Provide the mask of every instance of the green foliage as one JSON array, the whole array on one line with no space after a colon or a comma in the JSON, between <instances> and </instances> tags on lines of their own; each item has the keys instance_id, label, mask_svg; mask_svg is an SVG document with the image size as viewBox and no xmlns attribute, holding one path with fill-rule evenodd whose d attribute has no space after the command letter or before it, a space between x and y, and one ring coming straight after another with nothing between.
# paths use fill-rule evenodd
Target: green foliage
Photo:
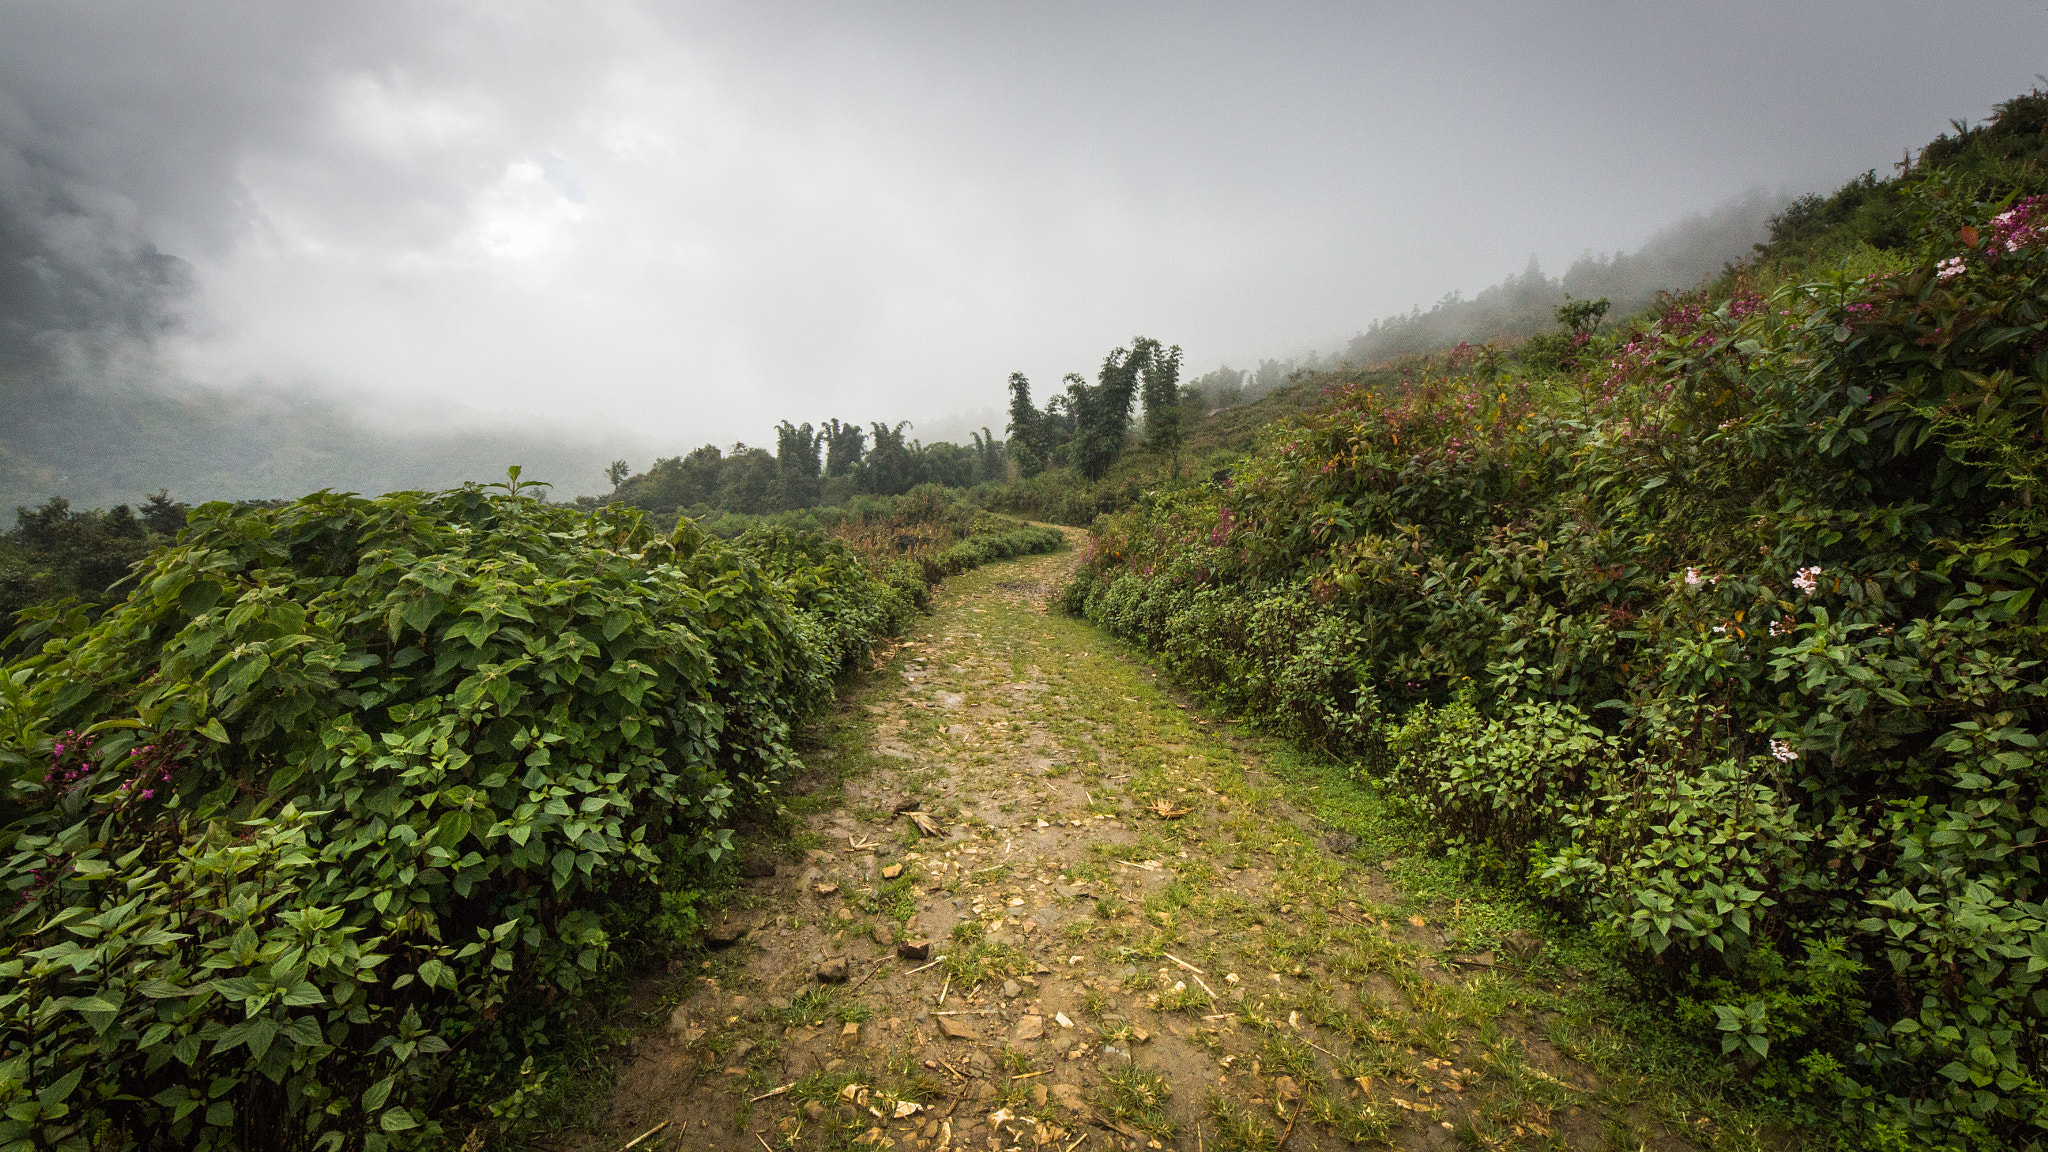
<instances>
[{"instance_id":1,"label":"green foliage","mask_svg":"<svg viewBox=\"0 0 2048 1152\"><path fill-rule=\"evenodd\" d=\"M322 492L277 509L205 504L179 540L144 565L128 598L94 623L75 610L41 612L42 650L0 674L0 763L14 781L0 879L7 891L1 1141L28 1147L387 1148L430 1142L462 1108L511 1113L535 1078L491 1086L629 943L668 948L695 923L687 877L726 851L734 811L769 792L792 767L790 727L826 699L831 676L905 609L841 549L787 534L727 545L688 526L662 539L625 508L583 515L524 497L515 471L507 485L366 499Z\"/></svg>"},{"instance_id":2,"label":"green foliage","mask_svg":"<svg viewBox=\"0 0 2048 1152\"><path fill-rule=\"evenodd\" d=\"M1752 1090L1798 1101L1847 1144L1963 1148L2017 1147L2048 1127L2041 1035L2048 1010L2048 905L2040 870L2048 668L2048 514L2037 499L2048 462L2048 213L2041 202L1988 199L1966 178L1931 172L1910 189L1916 236L1900 271L1814 276L1765 297L1679 298L1637 330L1587 339L1564 377L1449 363L1389 388L1384 378L1328 377L1329 403L1284 425L1223 481L1147 496L1102 523L1066 602L1210 688L1223 704L1403 786L1456 853L1604 926Z\"/></svg>"},{"instance_id":3,"label":"green foliage","mask_svg":"<svg viewBox=\"0 0 2048 1152\"><path fill-rule=\"evenodd\" d=\"M1796 200L1771 221L1769 242L1759 247L1767 260L1796 269L1817 268L1838 262L1858 248L1887 252L1912 249L1914 240L1913 187L1921 179L1937 171L1964 177L1987 187L2030 195L2048 190L2042 162L2048 159L2048 92L2037 89L1999 104L1989 122L1978 127L1956 122L1954 135L1942 135L1898 167L1898 176L1879 180L1874 169L1827 196L1809 195Z\"/></svg>"}]
</instances>

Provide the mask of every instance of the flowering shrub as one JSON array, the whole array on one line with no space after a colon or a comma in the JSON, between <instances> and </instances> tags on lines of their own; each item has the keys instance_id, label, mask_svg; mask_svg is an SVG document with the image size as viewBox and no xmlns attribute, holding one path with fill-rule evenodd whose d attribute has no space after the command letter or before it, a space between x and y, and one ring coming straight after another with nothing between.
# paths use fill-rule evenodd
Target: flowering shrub
<instances>
[{"instance_id":1,"label":"flowering shrub","mask_svg":"<svg viewBox=\"0 0 2048 1152\"><path fill-rule=\"evenodd\" d=\"M1936 174L1921 188L1921 256L1911 272L1814 278L1765 298L1684 299L1571 375L1506 380L1453 369L1384 392L1357 385L1282 428L1224 484L1175 492L1108 519L1065 601L1209 687L1226 705L1345 757L1424 804L1434 826L1529 887L1609 927L1750 1084L1833 1111L1828 1127L1869 1146L2015 1147L2048 1129L2042 1029L2048 1013L2048 910L2041 872L2048 652L2048 508L2039 499L2048 460L2048 250L2035 241L2037 202L1983 207Z\"/></svg>"},{"instance_id":2,"label":"flowering shrub","mask_svg":"<svg viewBox=\"0 0 2048 1152\"><path fill-rule=\"evenodd\" d=\"M684 528L664 539L623 508L586 515L519 496L516 476L501 494L475 488L364 499L322 492L276 510L210 504L136 577L134 593L100 620L48 618L41 652L0 672L0 762L13 780L0 877L9 894L0 967L0 1146L379 1149L439 1139L442 1118L492 1077L491 1047L524 1044L523 1032L487 1040L494 1022L534 1025L567 1011L625 940L663 947L690 919L682 868L726 852L735 807L769 790L791 768L790 725L826 699L832 675L908 609L841 547L810 537L755 538L739 549Z\"/></svg>"}]
</instances>

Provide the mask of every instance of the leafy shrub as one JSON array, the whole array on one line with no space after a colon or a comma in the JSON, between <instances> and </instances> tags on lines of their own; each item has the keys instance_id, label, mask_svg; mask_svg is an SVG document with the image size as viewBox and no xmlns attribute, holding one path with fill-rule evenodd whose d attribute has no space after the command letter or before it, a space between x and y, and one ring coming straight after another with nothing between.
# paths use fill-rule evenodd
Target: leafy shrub
<instances>
[{"instance_id":1,"label":"leafy shrub","mask_svg":"<svg viewBox=\"0 0 2048 1152\"><path fill-rule=\"evenodd\" d=\"M322 492L275 510L210 504L138 573L133 594L98 621L45 613L43 650L0 674L0 761L14 781L0 877L6 888L0 1143L25 1147L325 1148L411 1146L435 1135L454 1086L488 1078L489 1053L518 1047L569 1007L624 939L689 930L685 867L725 851L735 807L772 788L791 766L790 725L824 700L833 670L860 654L871 632L900 622L903 605L840 550L786 537L735 548L684 529L664 540L624 508L583 515L519 496L516 474L506 489L394 494L373 500Z\"/></svg>"},{"instance_id":2,"label":"leafy shrub","mask_svg":"<svg viewBox=\"0 0 2048 1152\"><path fill-rule=\"evenodd\" d=\"M1994 1148L2036 1139L2048 1122L2043 1077L2048 928L2040 861L2048 717L2048 604L2038 596L2048 552L2048 406L2048 203L1984 200L1937 172L1914 185L1917 246L1901 271L1824 275L1773 294L1672 300L1653 324L1592 343L1576 372L1500 376L1446 368L1390 388L1334 377L1332 402L1281 427L1225 481L1158 495L1103 521L1065 602L1210 686L1223 703L1341 755L1414 796L1447 843L1610 929L1750 1083L1798 1095L1851 1144Z\"/></svg>"}]
</instances>

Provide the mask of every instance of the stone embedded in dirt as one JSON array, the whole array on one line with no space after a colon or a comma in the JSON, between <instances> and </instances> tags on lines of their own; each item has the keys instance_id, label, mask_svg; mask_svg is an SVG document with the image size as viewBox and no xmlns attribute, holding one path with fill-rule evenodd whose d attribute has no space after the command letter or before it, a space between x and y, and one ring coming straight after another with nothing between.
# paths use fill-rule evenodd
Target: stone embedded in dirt
<instances>
[{"instance_id":1,"label":"stone embedded in dirt","mask_svg":"<svg viewBox=\"0 0 2048 1152\"><path fill-rule=\"evenodd\" d=\"M816 969L816 979L823 983L837 984L845 982L848 975L848 965L845 957L833 957L823 961Z\"/></svg>"},{"instance_id":2,"label":"stone embedded in dirt","mask_svg":"<svg viewBox=\"0 0 2048 1152\"><path fill-rule=\"evenodd\" d=\"M871 937L876 944L886 948L892 943L893 934L890 928L884 923L877 922L871 930Z\"/></svg>"},{"instance_id":3,"label":"stone embedded in dirt","mask_svg":"<svg viewBox=\"0 0 2048 1152\"><path fill-rule=\"evenodd\" d=\"M843 1026L839 1038L840 1047L850 1049L859 1045L861 1026L858 1022L848 1021Z\"/></svg>"},{"instance_id":4,"label":"stone embedded in dirt","mask_svg":"<svg viewBox=\"0 0 2048 1152\"><path fill-rule=\"evenodd\" d=\"M1078 1085L1062 1083L1051 1085L1050 1090L1052 1096L1064 1107L1072 1111L1084 1113L1088 1111L1088 1106Z\"/></svg>"},{"instance_id":5,"label":"stone embedded in dirt","mask_svg":"<svg viewBox=\"0 0 2048 1152\"><path fill-rule=\"evenodd\" d=\"M1300 1086L1290 1077L1283 1075L1276 1079L1274 1085L1274 1093L1277 1100L1283 1103L1290 1103L1300 1098L1301 1094Z\"/></svg>"},{"instance_id":6,"label":"stone embedded in dirt","mask_svg":"<svg viewBox=\"0 0 2048 1152\"><path fill-rule=\"evenodd\" d=\"M851 921L856 918L856 914L850 907L842 906L835 911L835 917L841 921Z\"/></svg>"},{"instance_id":7,"label":"stone embedded in dirt","mask_svg":"<svg viewBox=\"0 0 2048 1152\"><path fill-rule=\"evenodd\" d=\"M893 863L882 867L881 872L882 879L891 880L898 878L903 873L903 867L901 864Z\"/></svg>"},{"instance_id":8,"label":"stone embedded in dirt","mask_svg":"<svg viewBox=\"0 0 2048 1152\"><path fill-rule=\"evenodd\" d=\"M1034 1107L1042 1109L1047 1106L1049 1099L1048 1089L1044 1084L1038 1084L1031 1089L1030 1097Z\"/></svg>"},{"instance_id":9,"label":"stone embedded in dirt","mask_svg":"<svg viewBox=\"0 0 2048 1152\"><path fill-rule=\"evenodd\" d=\"M1458 956L1458 963L1472 967L1488 968L1495 967L1497 963L1497 955L1491 950L1474 954Z\"/></svg>"},{"instance_id":10,"label":"stone embedded in dirt","mask_svg":"<svg viewBox=\"0 0 2048 1152\"><path fill-rule=\"evenodd\" d=\"M1056 1012L1055 1016L1055 1020L1063 1029L1070 1029L1074 1027L1073 1021L1063 1012Z\"/></svg>"},{"instance_id":11,"label":"stone embedded in dirt","mask_svg":"<svg viewBox=\"0 0 2048 1152\"><path fill-rule=\"evenodd\" d=\"M749 879L758 879L776 876L777 864L771 856L764 852L753 851L742 854L739 867L742 876Z\"/></svg>"},{"instance_id":12,"label":"stone embedded in dirt","mask_svg":"<svg viewBox=\"0 0 2048 1152\"><path fill-rule=\"evenodd\" d=\"M1541 952L1545 944L1541 937L1524 929L1516 929L1507 934L1503 941L1507 951L1517 963L1526 964L1534 960Z\"/></svg>"},{"instance_id":13,"label":"stone embedded in dirt","mask_svg":"<svg viewBox=\"0 0 2048 1152\"><path fill-rule=\"evenodd\" d=\"M822 1103L816 1100L805 1101L803 1111L806 1117L813 1121L819 1121L826 1113L826 1108Z\"/></svg>"},{"instance_id":14,"label":"stone embedded in dirt","mask_svg":"<svg viewBox=\"0 0 2048 1152\"><path fill-rule=\"evenodd\" d=\"M941 1016L938 1022L941 1033L949 1039L968 1040L979 1040L979 1030L971 1022L952 1016Z\"/></svg>"},{"instance_id":15,"label":"stone embedded in dirt","mask_svg":"<svg viewBox=\"0 0 2048 1152\"><path fill-rule=\"evenodd\" d=\"M1021 994L1021 986L1015 979L1006 979L1002 987L1002 996L1007 999L1014 998Z\"/></svg>"},{"instance_id":16,"label":"stone embedded in dirt","mask_svg":"<svg viewBox=\"0 0 2048 1152\"><path fill-rule=\"evenodd\" d=\"M1014 1039L1018 1041L1036 1040L1044 1038L1044 1021L1042 1017L1033 1015L1028 1015L1020 1018L1015 1028Z\"/></svg>"},{"instance_id":17,"label":"stone embedded in dirt","mask_svg":"<svg viewBox=\"0 0 2048 1152\"><path fill-rule=\"evenodd\" d=\"M667 1029L672 1034L680 1036L691 1026L687 1005L679 1005L672 1011L667 1023Z\"/></svg>"},{"instance_id":18,"label":"stone embedded in dirt","mask_svg":"<svg viewBox=\"0 0 2048 1152\"><path fill-rule=\"evenodd\" d=\"M904 959L914 961L924 961L929 958L932 946L931 941L927 939L920 939L910 940L906 939L897 945L898 954Z\"/></svg>"},{"instance_id":19,"label":"stone embedded in dirt","mask_svg":"<svg viewBox=\"0 0 2048 1152\"><path fill-rule=\"evenodd\" d=\"M812 885L811 889L814 895L821 897L833 895L838 891L838 886L833 883L820 882Z\"/></svg>"},{"instance_id":20,"label":"stone embedded in dirt","mask_svg":"<svg viewBox=\"0 0 2048 1152\"><path fill-rule=\"evenodd\" d=\"M731 945L743 937L748 929L744 923L733 921L724 921L709 927L706 931L706 944L713 948L723 948Z\"/></svg>"}]
</instances>

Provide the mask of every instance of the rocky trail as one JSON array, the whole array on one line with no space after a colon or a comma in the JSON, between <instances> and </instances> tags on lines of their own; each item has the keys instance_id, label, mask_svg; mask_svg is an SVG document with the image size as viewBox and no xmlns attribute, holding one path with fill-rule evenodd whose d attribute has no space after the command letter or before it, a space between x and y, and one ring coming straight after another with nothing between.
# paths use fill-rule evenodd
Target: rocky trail
<instances>
[{"instance_id":1,"label":"rocky trail","mask_svg":"<svg viewBox=\"0 0 2048 1152\"><path fill-rule=\"evenodd\" d=\"M1153 671L1088 625L1046 609L1074 558L1072 551L993 565L948 583L928 616L865 687L851 690L816 761L836 780L791 803L808 831L755 865L708 925L709 958L646 982L634 1005L636 1035L593 1124L550 1145L599 1152L635 1149L844 1149L1261 1152L1388 1145L1409 1148L1681 1148L1710 1144L1711 1123L1645 1102L1645 1087L1595 1075L1574 1032L1529 993L1545 944L1524 930L1462 943L1444 935L1443 909L1413 900L1339 835L1286 801L1265 768L1267 749L1173 698Z\"/></svg>"}]
</instances>

